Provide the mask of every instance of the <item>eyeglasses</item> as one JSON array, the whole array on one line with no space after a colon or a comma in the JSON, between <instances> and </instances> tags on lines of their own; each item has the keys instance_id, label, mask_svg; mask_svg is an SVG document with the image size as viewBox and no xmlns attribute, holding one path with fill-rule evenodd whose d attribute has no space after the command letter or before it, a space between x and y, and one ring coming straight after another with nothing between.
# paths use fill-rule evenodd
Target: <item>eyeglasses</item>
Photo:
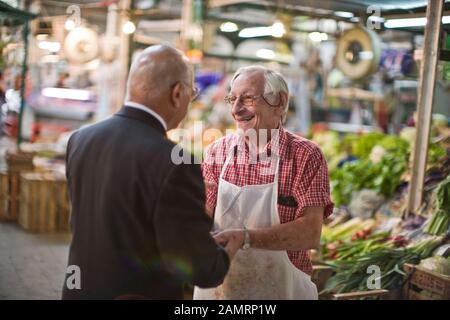
<instances>
[{"instance_id":1,"label":"eyeglasses","mask_svg":"<svg viewBox=\"0 0 450 320\"><path fill-rule=\"evenodd\" d=\"M194 86L194 87L191 88L191 102L197 99L200 93L200 92L199 88L198 88Z\"/></svg>"},{"instance_id":2,"label":"eyeglasses","mask_svg":"<svg viewBox=\"0 0 450 320\"><path fill-rule=\"evenodd\" d=\"M238 97L230 95L227 95L224 99L224 100L227 104L231 106L234 105L237 99L245 106L254 106L255 100L259 98L262 98L269 106L274 107L278 107L280 103L276 103L274 104L269 102L265 96L266 95L253 95L255 96L249 95L243 95ZM281 98L281 93L278 93L279 97L280 100ZM273 93L267 93L269 94L267 95L271 94Z\"/></svg>"},{"instance_id":3,"label":"eyeglasses","mask_svg":"<svg viewBox=\"0 0 450 320\"><path fill-rule=\"evenodd\" d=\"M191 92L191 97L190 101L193 102L199 96L200 92L199 88L195 87L195 86L193 87L189 84L185 82L181 81L176 83L171 87L173 88L177 83L181 83L190 88Z\"/></svg>"},{"instance_id":4,"label":"eyeglasses","mask_svg":"<svg viewBox=\"0 0 450 320\"><path fill-rule=\"evenodd\" d=\"M261 95L254 95L256 96L248 95L243 95L238 97L230 95L227 95L224 99L225 102L230 105L234 105L236 101L237 100L245 106L253 106L255 102L255 100L263 96Z\"/></svg>"},{"instance_id":5,"label":"eyeglasses","mask_svg":"<svg viewBox=\"0 0 450 320\"><path fill-rule=\"evenodd\" d=\"M200 92L200 91L196 86L190 87L192 86L185 82L181 82L185 85L188 86L191 90L191 97L190 101L192 102L199 96Z\"/></svg>"}]
</instances>

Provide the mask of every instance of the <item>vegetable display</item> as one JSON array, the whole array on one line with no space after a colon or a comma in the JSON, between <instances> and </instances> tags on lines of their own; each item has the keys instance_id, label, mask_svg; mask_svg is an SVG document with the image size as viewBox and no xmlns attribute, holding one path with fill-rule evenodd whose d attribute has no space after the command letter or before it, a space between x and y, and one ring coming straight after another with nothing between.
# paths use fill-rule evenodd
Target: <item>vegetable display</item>
<instances>
[{"instance_id":1,"label":"vegetable display","mask_svg":"<svg viewBox=\"0 0 450 320\"><path fill-rule=\"evenodd\" d=\"M431 255L432 252L441 242L443 238L434 236L428 239L423 240L405 247L396 247L391 245L379 246L365 252L350 259L340 260L327 263L335 269L336 274L328 280L323 293L339 293L357 291L365 291L369 289L368 284L373 276L368 270L372 265L378 267L381 273L379 280L382 289L393 289L401 287L408 275L402 270L402 266L406 263L410 263L417 264L423 259Z\"/></svg>"},{"instance_id":2,"label":"vegetable display","mask_svg":"<svg viewBox=\"0 0 450 320\"><path fill-rule=\"evenodd\" d=\"M436 191L436 208L434 213L431 219L427 224L425 228L425 232L435 235L442 235L446 233L449 228L450 224L450 174L445 180L441 182Z\"/></svg>"}]
</instances>

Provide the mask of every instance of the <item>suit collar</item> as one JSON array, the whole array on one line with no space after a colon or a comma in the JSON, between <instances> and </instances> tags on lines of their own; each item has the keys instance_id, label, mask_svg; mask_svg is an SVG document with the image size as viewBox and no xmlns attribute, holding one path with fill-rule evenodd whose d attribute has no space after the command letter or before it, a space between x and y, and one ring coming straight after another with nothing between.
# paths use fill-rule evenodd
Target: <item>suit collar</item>
<instances>
[{"instance_id":1,"label":"suit collar","mask_svg":"<svg viewBox=\"0 0 450 320\"><path fill-rule=\"evenodd\" d=\"M161 122L152 115L149 113L139 109L131 107L129 107L125 105L116 113L116 115L133 119L143 122L151 126L161 133L161 134L166 135L166 131L164 127Z\"/></svg>"}]
</instances>

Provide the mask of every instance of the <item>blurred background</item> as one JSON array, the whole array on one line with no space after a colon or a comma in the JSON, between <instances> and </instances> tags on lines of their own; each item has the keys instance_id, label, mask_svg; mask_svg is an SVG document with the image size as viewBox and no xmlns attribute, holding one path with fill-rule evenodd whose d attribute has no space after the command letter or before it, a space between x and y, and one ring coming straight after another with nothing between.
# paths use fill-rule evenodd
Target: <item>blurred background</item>
<instances>
[{"instance_id":1,"label":"blurred background","mask_svg":"<svg viewBox=\"0 0 450 320\"><path fill-rule=\"evenodd\" d=\"M321 247L314 251L315 271L313 278L322 292L321 298L450 299L450 269L448 236L450 220L450 33L450 1L402 0L269 0L253 1L231 0L109 0L99 1L9 0L0 2L0 279L0 299L58 299L63 285L70 234L68 224L70 213L64 166L66 142L74 130L109 117L123 105L128 67L142 49L155 44L168 43L186 53L195 69L195 81L201 92L181 125L189 135L184 137L169 133L170 137L201 158L205 147L234 126L229 110L223 100L229 89L229 79L239 67L252 64L265 65L282 73L289 83L290 99L286 128L319 143L328 161L335 211L324 227ZM366 290L365 260L382 267L381 290ZM422 270L418 280L411 276L412 270Z\"/></svg>"}]
</instances>

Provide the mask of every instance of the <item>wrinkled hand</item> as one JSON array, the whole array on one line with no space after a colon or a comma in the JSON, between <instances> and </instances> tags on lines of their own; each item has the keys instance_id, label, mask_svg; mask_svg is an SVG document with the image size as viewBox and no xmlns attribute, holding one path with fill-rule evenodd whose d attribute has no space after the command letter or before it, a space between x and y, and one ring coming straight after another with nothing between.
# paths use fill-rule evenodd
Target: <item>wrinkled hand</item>
<instances>
[{"instance_id":1,"label":"wrinkled hand","mask_svg":"<svg viewBox=\"0 0 450 320\"><path fill-rule=\"evenodd\" d=\"M227 230L217 233L214 237L215 241L220 245L224 247L225 251L229 254L230 260L233 259L238 250L242 247L244 241L245 233L243 229L230 229L232 230Z\"/></svg>"}]
</instances>

